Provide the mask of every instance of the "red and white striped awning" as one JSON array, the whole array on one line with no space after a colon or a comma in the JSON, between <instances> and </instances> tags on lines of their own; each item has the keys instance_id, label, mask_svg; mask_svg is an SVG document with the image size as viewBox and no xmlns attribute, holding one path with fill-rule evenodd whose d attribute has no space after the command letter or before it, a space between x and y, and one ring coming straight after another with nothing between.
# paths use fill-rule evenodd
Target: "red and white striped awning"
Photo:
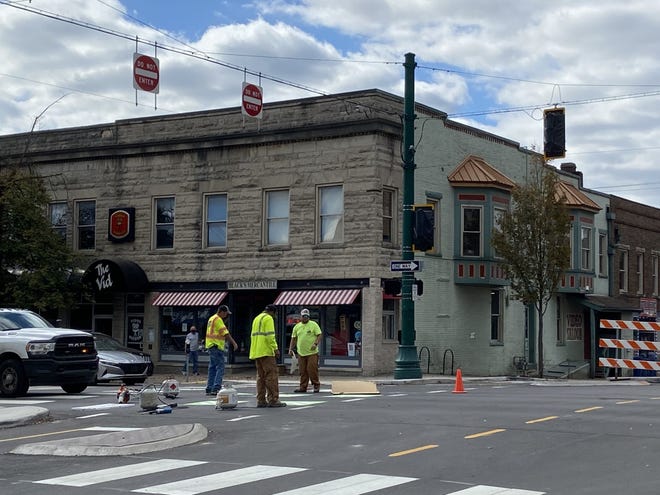
<instances>
[{"instance_id":1,"label":"red and white striped awning","mask_svg":"<svg viewBox=\"0 0 660 495\"><path fill-rule=\"evenodd\" d=\"M156 297L152 304L155 306L213 306L219 305L226 296L228 292L207 291L203 292L163 292Z\"/></svg>"},{"instance_id":2,"label":"red and white striped awning","mask_svg":"<svg viewBox=\"0 0 660 495\"><path fill-rule=\"evenodd\" d=\"M328 305L345 305L352 304L360 293L360 289L342 289L338 290L318 290L296 291L284 291L279 294L274 303L276 305L305 305L309 306Z\"/></svg>"}]
</instances>

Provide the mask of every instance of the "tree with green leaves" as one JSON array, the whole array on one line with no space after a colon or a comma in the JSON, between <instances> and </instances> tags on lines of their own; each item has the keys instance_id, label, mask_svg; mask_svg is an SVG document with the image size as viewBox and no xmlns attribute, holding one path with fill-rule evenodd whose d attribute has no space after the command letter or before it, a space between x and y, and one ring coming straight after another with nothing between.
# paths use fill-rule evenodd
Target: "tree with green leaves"
<instances>
[{"instance_id":1,"label":"tree with green leaves","mask_svg":"<svg viewBox=\"0 0 660 495\"><path fill-rule=\"evenodd\" d=\"M47 215L47 207L50 200L41 177L30 172L29 167L24 170L14 167L4 167L0 172L0 305L28 308L38 310L70 307L74 300L78 287L74 287L75 281L76 260L72 252L58 233L53 230Z\"/></svg>"},{"instance_id":2,"label":"tree with green leaves","mask_svg":"<svg viewBox=\"0 0 660 495\"><path fill-rule=\"evenodd\" d=\"M557 194L558 175L547 166L539 166L537 175L525 184L518 185L512 192L512 209L504 213L493 232L492 244L511 284L514 295L527 305L534 305L538 319L538 338L537 349L539 377L543 375L544 359L543 345L544 335L543 317L550 301L557 290L563 273L570 267L570 216L563 197Z\"/></svg>"}]
</instances>

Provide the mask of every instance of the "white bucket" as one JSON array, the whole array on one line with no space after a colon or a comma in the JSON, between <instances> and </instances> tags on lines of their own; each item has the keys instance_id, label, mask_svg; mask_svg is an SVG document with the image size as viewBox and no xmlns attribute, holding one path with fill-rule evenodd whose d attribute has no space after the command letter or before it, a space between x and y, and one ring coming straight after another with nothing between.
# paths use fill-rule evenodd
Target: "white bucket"
<instances>
[{"instance_id":1,"label":"white bucket","mask_svg":"<svg viewBox=\"0 0 660 495\"><path fill-rule=\"evenodd\" d=\"M237 391L233 387L229 386L223 387L218 393L216 397L216 409L231 409L236 407L238 402Z\"/></svg>"},{"instance_id":2,"label":"white bucket","mask_svg":"<svg viewBox=\"0 0 660 495\"><path fill-rule=\"evenodd\" d=\"M140 407L144 410L156 410L159 404L158 393L155 387L151 386L151 387L144 389L140 394Z\"/></svg>"}]
</instances>

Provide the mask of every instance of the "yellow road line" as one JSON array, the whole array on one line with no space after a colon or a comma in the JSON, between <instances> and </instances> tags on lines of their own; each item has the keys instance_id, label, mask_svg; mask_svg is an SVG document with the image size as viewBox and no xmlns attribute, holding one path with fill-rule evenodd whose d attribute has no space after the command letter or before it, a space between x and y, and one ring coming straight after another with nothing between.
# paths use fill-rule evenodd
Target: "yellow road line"
<instances>
[{"instance_id":1,"label":"yellow road line","mask_svg":"<svg viewBox=\"0 0 660 495\"><path fill-rule=\"evenodd\" d=\"M614 403L618 405L621 404L627 404L639 402L639 400L628 400L626 401L621 401Z\"/></svg>"},{"instance_id":2,"label":"yellow road line","mask_svg":"<svg viewBox=\"0 0 660 495\"><path fill-rule=\"evenodd\" d=\"M388 455L390 457L396 457L405 455L418 452L435 448L436 448L440 445L432 444L430 445L422 446L416 448L398 452L393 453Z\"/></svg>"},{"instance_id":3,"label":"yellow road line","mask_svg":"<svg viewBox=\"0 0 660 495\"><path fill-rule=\"evenodd\" d=\"M506 429L493 429L495 430L491 430L475 434L470 435L463 437L466 439L471 439L480 437L487 436L506 431Z\"/></svg>"},{"instance_id":4,"label":"yellow road line","mask_svg":"<svg viewBox=\"0 0 660 495\"><path fill-rule=\"evenodd\" d=\"M87 428L78 428L76 429L66 430L54 432L39 434L11 438L5 439L0 440L0 442L5 442L17 440L22 440L31 438L35 438L39 437L56 435L73 432L81 431Z\"/></svg>"},{"instance_id":5,"label":"yellow road line","mask_svg":"<svg viewBox=\"0 0 660 495\"><path fill-rule=\"evenodd\" d=\"M595 406L593 407L575 410L574 412L577 413L581 413L588 412L604 408L601 406Z\"/></svg>"},{"instance_id":6,"label":"yellow road line","mask_svg":"<svg viewBox=\"0 0 660 495\"><path fill-rule=\"evenodd\" d=\"M532 420L526 421L526 424L531 424L538 423L551 420L556 419L559 417L557 416L547 416L549 417L540 418Z\"/></svg>"}]
</instances>

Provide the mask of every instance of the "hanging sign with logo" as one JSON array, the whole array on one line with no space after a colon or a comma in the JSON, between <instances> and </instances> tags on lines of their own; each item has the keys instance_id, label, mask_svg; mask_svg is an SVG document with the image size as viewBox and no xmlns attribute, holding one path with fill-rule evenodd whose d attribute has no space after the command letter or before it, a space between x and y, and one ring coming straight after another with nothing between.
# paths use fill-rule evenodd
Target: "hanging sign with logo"
<instances>
[{"instance_id":1,"label":"hanging sign with logo","mask_svg":"<svg viewBox=\"0 0 660 495\"><path fill-rule=\"evenodd\" d=\"M108 240L115 243L130 242L134 241L135 237L134 227L135 223L135 208L114 208L109 209L108 232Z\"/></svg>"}]
</instances>

